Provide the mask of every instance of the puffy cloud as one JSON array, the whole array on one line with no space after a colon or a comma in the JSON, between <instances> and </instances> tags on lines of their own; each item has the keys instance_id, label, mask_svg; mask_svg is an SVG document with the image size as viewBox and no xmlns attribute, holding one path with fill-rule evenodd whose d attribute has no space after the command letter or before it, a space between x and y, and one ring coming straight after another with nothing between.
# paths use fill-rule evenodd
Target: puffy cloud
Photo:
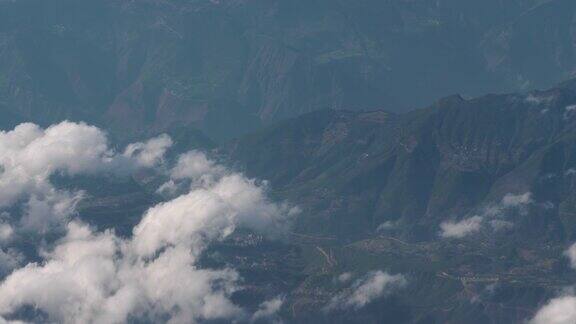
<instances>
[{"instance_id":1,"label":"puffy cloud","mask_svg":"<svg viewBox=\"0 0 576 324\"><path fill-rule=\"evenodd\" d=\"M277 314L280 310L285 301L284 297L280 296L273 299L265 301L259 305L258 310L254 313L252 317L252 321L265 320L270 321L272 319L277 318Z\"/></svg>"},{"instance_id":2,"label":"puffy cloud","mask_svg":"<svg viewBox=\"0 0 576 324\"><path fill-rule=\"evenodd\" d=\"M539 310L530 322L532 324L571 324L576 323L576 297L572 296L561 296L553 299Z\"/></svg>"},{"instance_id":3,"label":"puffy cloud","mask_svg":"<svg viewBox=\"0 0 576 324\"><path fill-rule=\"evenodd\" d=\"M151 139L146 142L141 142L130 144L125 148L124 154L125 156L133 159L140 165L144 167L153 167L164 162L164 156L166 152L173 144L171 138L165 134L159 136Z\"/></svg>"},{"instance_id":4,"label":"puffy cloud","mask_svg":"<svg viewBox=\"0 0 576 324\"><path fill-rule=\"evenodd\" d=\"M353 276L352 273L348 272L347 272L340 274L337 278L338 281L342 283L345 283L351 280Z\"/></svg>"},{"instance_id":5,"label":"puffy cloud","mask_svg":"<svg viewBox=\"0 0 576 324\"><path fill-rule=\"evenodd\" d=\"M393 275L380 271L372 271L362 278L354 282L351 288L337 295L330 301L325 310L347 309L351 308L357 310L365 306L378 298L387 296L397 289L403 287L407 284L407 281L403 275Z\"/></svg>"},{"instance_id":6,"label":"puffy cloud","mask_svg":"<svg viewBox=\"0 0 576 324\"><path fill-rule=\"evenodd\" d=\"M167 245L185 244L195 249L195 255L205 248L204 243L223 238L233 232L238 225L260 231L266 234L277 235L282 235L290 218L285 216L292 214L292 210L287 207L272 203L267 200L264 190L256 184L254 180L250 180L238 174L231 174L223 177L217 181L201 187L194 187L190 192L167 203L162 203L148 210L140 223L134 228L134 248L137 253L142 256L152 255Z\"/></svg>"},{"instance_id":7,"label":"puffy cloud","mask_svg":"<svg viewBox=\"0 0 576 324\"><path fill-rule=\"evenodd\" d=\"M376 230L378 232L387 232L385 231L391 230L397 227L399 225L395 222L389 221L386 221L378 226Z\"/></svg>"},{"instance_id":8,"label":"puffy cloud","mask_svg":"<svg viewBox=\"0 0 576 324\"><path fill-rule=\"evenodd\" d=\"M440 224L441 230L440 237L447 238L461 238L480 230L483 218L479 216L475 216L462 220L458 222L444 222Z\"/></svg>"},{"instance_id":9,"label":"puffy cloud","mask_svg":"<svg viewBox=\"0 0 576 324\"><path fill-rule=\"evenodd\" d=\"M21 216L21 224L24 229L45 233L67 221L73 212L77 202L82 196L81 192L57 190L49 180L54 174L73 176L84 174L110 173L127 175L138 167L150 167L162 161L165 151L171 144L170 138L165 134L144 143L129 144L124 154L116 154L108 145L106 133L96 127L85 124L65 121L44 129L32 123L20 124L10 131L0 131L0 208L6 208L20 201L24 202L24 212Z\"/></svg>"},{"instance_id":10,"label":"puffy cloud","mask_svg":"<svg viewBox=\"0 0 576 324\"><path fill-rule=\"evenodd\" d=\"M8 206L25 193L44 193L50 188L49 177L56 173L62 173L66 175L91 174L102 172L128 172L138 165L147 166L152 166L161 161L166 150L171 144L171 139L165 134L144 143L129 144L123 156L115 153L108 145L106 134L98 128L81 123L76 123L65 121L49 127L45 130L34 124L28 123L22 124L7 132L0 132L0 167L2 171L0 175L0 206Z\"/></svg>"},{"instance_id":11,"label":"puffy cloud","mask_svg":"<svg viewBox=\"0 0 576 324\"><path fill-rule=\"evenodd\" d=\"M68 234L56 247L52 252L45 254L45 264L31 264L12 273L0 287L0 313L11 314L25 305L31 305L47 313L51 320L66 323L121 323L126 321L129 315L137 317L146 315L155 316L170 315L173 323L185 323L198 319L227 318L241 314L241 310L230 302L228 297L236 288L237 274L231 270L198 270L194 265L195 260L189 250L183 247L176 247L168 249L153 260L144 260L134 257L126 246L130 244L123 241L110 232L96 233L84 225L73 222L68 225Z\"/></svg>"},{"instance_id":12,"label":"puffy cloud","mask_svg":"<svg viewBox=\"0 0 576 324\"><path fill-rule=\"evenodd\" d=\"M564 253L564 254L569 260L572 268L576 269L576 243L573 243Z\"/></svg>"},{"instance_id":13,"label":"puffy cloud","mask_svg":"<svg viewBox=\"0 0 576 324\"><path fill-rule=\"evenodd\" d=\"M219 175L223 174L226 170L222 167L217 165L212 161L208 159L204 153L197 151L191 151L181 155L178 159L176 166L171 171L171 177L174 179L197 179L203 177Z\"/></svg>"},{"instance_id":14,"label":"puffy cloud","mask_svg":"<svg viewBox=\"0 0 576 324\"><path fill-rule=\"evenodd\" d=\"M108 148L105 134L95 127L79 123L63 122L43 130L35 124L21 124L11 131L7 132L0 132L0 166L2 170L0 177L0 206L8 206L25 193L43 193L50 189L49 177L57 172L73 175L81 173L92 173L98 171L111 161L111 153Z\"/></svg>"},{"instance_id":15,"label":"puffy cloud","mask_svg":"<svg viewBox=\"0 0 576 324\"><path fill-rule=\"evenodd\" d=\"M524 206L529 204L532 203L532 194L529 192L527 192L523 194L506 194L503 198L501 203L504 208L512 208Z\"/></svg>"},{"instance_id":16,"label":"puffy cloud","mask_svg":"<svg viewBox=\"0 0 576 324\"><path fill-rule=\"evenodd\" d=\"M458 221L446 221L441 223L439 235L444 238L462 238L474 233L479 232L486 223L494 231L500 231L509 229L514 227L514 223L507 220L502 219L506 214L506 212L513 211L518 212L522 215L527 213L527 208L533 203L532 194L529 192L521 194L506 194L499 202L490 204L483 209L480 214Z\"/></svg>"},{"instance_id":17,"label":"puffy cloud","mask_svg":"<svg viewBox=\"0 0 576 324\"><path fill-rule=\"evenodd\" d=\"M88 226L73 220L67 225L67 235L57 243L51 251L43 253L43 263L32 263L11 273L0 286L0 315L13 315L25 306L32 306L47 314L50 320L59 322L120 323L130 318L148 318L154 321L168 318L171 323L186 323L217 319L252 318L230 300L231 295L240 288L238 273L232 269L201 269L197 263L199 257L211 243L225 238L240 225L272 235L282 235L294 210L266 199L265 188L259 183L234 172L220 172L224 167L213 165L205 170L211 181L193 181L188 192L172 200L153 206L146 212L130 238L119 238L112 231L96 232ZM282 306L280 300L272 300L261 305L254 318L272 316ZM194 154L201 161L195 161L203 164L202 155ZM192 172L186 176L196 178ZM188 158L188 163L196 163Z\"/></svg>"},{"instance_id":18,"label":"puffy cloud","mask_svg":"<svg viewBox=\"0 0 576 324\"><path fill-rule=\"evenodd\" d=\"M115 265L112 258L116 252L115 245L115 238L110 232L95 236L89 229L72 222L69 226L68 235L47 258L47 262L43 265L31 264L12 273L0 286L0 312L5 315L15 311L22 305L30 304L48 313L54 321L87 322L100 310L97 306L106 298L105 294L115 283L114 279Z\"/></svg>"},{"instance_id":19,"label":"puffy cloud","mask_svg":"<svg viewBox=\"0 0 576 324\"><path fill-rule=\"evenodd\" d=\"M160 186L156 191L156 193L165 197L174 197L181 189L181 187L173 180L169 180Z\"/></svg>"},{"instance_id":20,"label":"puffy cloud","mask_svg":"<svg viewBox=\"0 0 576 324\"><path fill-rule=\"evenodd\" d=\"M530 322L532 324L561 324L576 323L576 296L574 296L574 291L572 287L564 291L564 295L551 299L548 303L538 310L536 314ZM576 243L574 243L563 253L569 260L572 268L576 270Z\"/></svg>"},{"instance_id":21,"label":"puffy cloud","mask_svg":"<svg viewBox=\"0 0 576 324\"><path fill-rule=\"evenodd\" d=\"M152 318L169 316L172 323L187 323L205 319L224 319L242 316L244 312L232 303L228 297L237 289L238 274L231 269L215 270L198 269L195 265L196 258L190 250L183 246L170 247L153 259L143 259L134 256L128 247L131 243L122 241L109 232L96 234L82 224L70 223L68 236L50 253L46 255L46 261L43 265L31 264L12 273L0 287L0 314L12 314L25 305L32 305L48 314L50 320L67 323L123 323L129 316L140 317L148 316Z\"/></svg>"},{"instance_id":22,"label":"puffy cloud","mask_svg":"<svg viewBox=\"0 0 576 324\"><path fill-rule=\"evenodd\" d=\"M74 192L60 191L50 188L47 192L41 195L32 195L24 206L24 212L20 221L22 229L26 231L31 231L42 234L46 234L58 226L65 223L74 212L77 204L83 197L84 193L80 191Z\"/></svg>"},{"instance_id":23,"label":"puffy cloud","mask_svg":"<svg viewBox=\"0 0 576 324\"><path fill-rule=\"evenodd\" d=\"M499 203L490 204L486 207L482 213L482 217L489 218L498 218L504 216L507 211L516 211L523 215L527 213L527 208L534 203L532 197L532 193L528 192L521 194L515 194L509 193L504 196Z\"/></svg>"},{"instance_id":24,"label":"puffy cloud","mask_svg":"<svg viewBox=\"0 0 576 324\"><path fill-rule=\"evenodd\" d=\"M13 237L14 233L14 229L13 226L7 223L0 223L0 243L4 243L10 241Z\"/></svg>"}]
</instances>

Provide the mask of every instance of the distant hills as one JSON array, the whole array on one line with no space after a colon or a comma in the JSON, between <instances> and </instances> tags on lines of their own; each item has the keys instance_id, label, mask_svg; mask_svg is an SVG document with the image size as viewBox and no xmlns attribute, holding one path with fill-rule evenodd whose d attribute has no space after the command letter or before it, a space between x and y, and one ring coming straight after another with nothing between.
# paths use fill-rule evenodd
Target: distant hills
<instances>
[{"instance_id":1,"label":"distant hills","mask_svg":"<svg viewBox=\"0 0 576 324\"><path fill-rule=\"evenodd\" d=\"M124 138L165 131L173 127L188 126L201 130L212 139L221 142L257 129L274 121L321 109L340 109L362 111L381 109L398 112L421 107L451 92L474 96L492 92L515 91L550 86L572 76L576 62L573 39L575 4L569 0L523 0L503 1L447 0L391 1L369 0L354 1L312 0L128 1L17 0L0 2L0 108L3 112L45 124L64 119L85 120L102 125Z\"/></svg>"}]
</instances>

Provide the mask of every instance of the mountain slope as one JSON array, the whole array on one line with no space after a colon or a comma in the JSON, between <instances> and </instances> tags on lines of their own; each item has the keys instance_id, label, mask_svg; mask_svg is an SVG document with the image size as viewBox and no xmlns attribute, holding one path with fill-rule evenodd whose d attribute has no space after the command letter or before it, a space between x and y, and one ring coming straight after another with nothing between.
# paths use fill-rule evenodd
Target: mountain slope
<instances>
[{"instance_id":1,"label":"mountain slope","mask_svg":"<svg viewBox=\"0 0 576 324\"><path fill-rule=\"evenodd\" d=\"M576 165L574 154L576 90L572 81L551 90L527 94L491 95L469 100L456 96L442 99L429 108L402 115L376 111L363 113L323 111L306 115L244 138L229 147L231 160L239 161L248 174L268 179L278 191L292 196L310 210L304 228L344 238L373 233L381 223L397 222L409 228L404 234L416 239L429 239L436 236L439 223L449 218L462 218L484 204L500 200L504 195L530 192L538 203L552 202L555 207L545 211L547 217L540 217L538 231L548 239L562 240L574 235L573 230L562 226L562 208L572 206L571 171Z\"/></svg>"},{"instance_id":2,"label":"mountain slope","mask_svg":"<svg viewBox=\"0 0 576 324\"><path fill-rule=\"evenodd\" d=\"M105 126L122 137L134 137L147 133L157 133L174 127L191 126L201 130L214 140L222 141L258 128L263 124L320 109L376 110L403 111L421 106L447 93L479 94L489 92L541 86L561 80L573 71L572 44L569 32L574 11L572 1L552 0L545 4L538 0L490 1L456 0L390 1L275 0L191 1L99 1L95 2L21 0L0 2L0 109L45 125L65 118L87 121ZM550 19L549 10L562 13L562 20ZM532 28L540 31L532 42Z\"/></svg>"},{"instance_id":3,"label":"mountain slope","mask_svg":"<svg viewBox=\"0 0 576 324\"><path fill-rule=\"evenodd\" d=\"M280 123L231 143L220 151L249 175L268 179L275 195L289 199L303 209L292 234L291 243L301 248L307 276L290 295L291 319L302 321L433 323L455 322L480 323L523 323L534 315L538 308L562 288L573 284L576 278L563 254L567 245L576 238L574 179L576 172L576 81L569 81L549 90L518 94L491 95L467 100L459 96L446 97L425 109L405 114L383 112L319 111ZM335 277L343 273L364 273L376 269L406 274L411 279L408 288L395 294L393 298L380 300L363 309L338 312L318 318L314 315L338 290Z\"/></svg>"}]
</instances>

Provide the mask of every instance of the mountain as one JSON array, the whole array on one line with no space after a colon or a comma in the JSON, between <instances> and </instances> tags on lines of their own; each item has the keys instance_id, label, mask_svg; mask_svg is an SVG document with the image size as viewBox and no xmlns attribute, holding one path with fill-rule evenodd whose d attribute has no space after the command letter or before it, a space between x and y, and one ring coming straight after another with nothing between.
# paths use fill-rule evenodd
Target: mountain
<instances>
[{"instance_id":1,"label":"mountain","mask_svg":"<svg viewBox=\"0 0 576 324\"><path fill-rule=\"evenodd\" d=\"M395 114L382 111L365 112L319 111L284 122L234 142L228 149L232 161L241 161L241 167L249 174L268 179L280 193L292 196L310 209L310 224L306 224L306 229L345 238L373 233L378 225L388 221L406 224L410 229L406 234L418 239L428 239L435 236L437 224L448 217L460 217L473 211L476 206L500 199L507 193L520 194L531 191L534 200L544 203L549 201L558 207L535 219L541 226L533 227L542 238L561 240L575 237L570 226L564 225L561 217L564 208L572 208L571 171L575 166L573 141L575 136L574 107L576 101L575 82L571 81L551 90L521 94L492 95L466 100L459 96L446 97L428 108L404 114Z\"/></svg>"},{"instance_id":2,"label":"mountain","mask_svg":"<svg viewBox=\"0 0 576 324\"><path fill-rule=\"evenodd\" d=\"M301 210L287 236L281 240L271 240L264 235L240 228L210 245L195 266L201 269L234 269L242 279L242 288L231 295L234 303L248 310L258 309L260 301L281 295L283 303L276 316L287 322L302 323L523 323L562 289L576 283L576 275L563 255L568 244L574 240L574 176L576 172L576 79L548 90L484 96L468 100L456 95L439 100L427 108L406 113L321 110L273 124L264 129L221 145L212 143L193 128L175 129L172 134L175 152L166 157L169 166L177 154L193 149L205 150L211 156L252 178L267 179L272 201L287 201ZM77 206L78 218L109 235L113 232L126 240L135 234L135 227L150 207L170 205L172 201L156 189L168 180L165 174L149 170L127 177L78 176L71 178L56 173L51 179L55 187L81 189L86 197ZM370 282L370 278L389 281L391 291L351 306L338 301L349 291ZM15 245L36 260L40 257L29 239Z\"/></svg>"},{"instance_id":3,"label":"mountain","mask_svg":"<svg viewBox=\"0 0 576 324\"><path fill-rule=\"evenodd\" d=\"M558 289L573 282L575 278L562 254L567 245L575 238L574 176L576 167L576 80L571 80L549 90L484 96L467 100L457 95L442 99L427 108L403 114L382 111L362 112L322 110L282 122L232 142L220 151L250 176L268 179L275 195L289 199L303 209L294 228L292 243L301 246L308 261L308 278L290 295L294 313L307 319L334 288L329 279L341 273L360 273L374 269L387 269L409 274L414 285L395 299L380 302L370 310L340 314L333 320L378 322L384 320L411 323L486 323L522 322L532 317L540 305ZM376 309L389 309L381 315Z\"/></svg>"},{"instance_id":4,"label":"mountain","mask_svg":"<svg viewBox=\"0 0 576 324\"><path fill-rule=\"evenodd\" d=\"M567 0L101 0L0 0L0 184L3 189L0 201L0 322L20 319L35 322L164 322L411 323L525 323L557 299L576 315L576 244L576 140L576 92L574 39L576 2Z\"/></svg>"},{"instance_id":5,"label":"mountain","mask_svg":"<svg viewBox=\"0 0 576 324\"><path fill-rule=\"evenodd\" d=\"M573 44L568 40L573 39L575 2L571 1L548 1L523 13L502 26L491 31L482 43L482 47L488 68L500 77L506 79L508 84L526 88L550 86L558 81L558 75L563 79L574 77L574 63L576 59Z\"/></svg>"},{"instance_id":6,"label":"mountain","mask_svg":"<svg viewBox=\"0 0 576 324\"><path fill-rule=\"evenodd\" d=\"M573 2L564 0L463 1L448 0L338 1L326 0L266 1L262 0L126 1L18 0L0 2L0 108L2 112L46 125L62 119L83 120L104 126L121 138L131 138L185 126L194 127L219 142L247 133L275 121L325 108L364 111L380 109L397 112L420 107L448 93L475 94L549 86L568 77L574 69L573 41L570 32L575 11Z\"/></svg>"}]
</instances>

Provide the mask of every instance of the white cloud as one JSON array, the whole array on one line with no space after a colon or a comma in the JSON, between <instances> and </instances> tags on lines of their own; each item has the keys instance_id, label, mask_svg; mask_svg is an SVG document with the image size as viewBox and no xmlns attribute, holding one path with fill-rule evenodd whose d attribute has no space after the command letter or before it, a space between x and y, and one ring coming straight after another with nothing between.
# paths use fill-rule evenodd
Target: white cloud
<instances>
[{"instance_id":1,"label":"white cloud","mask_svg":"<svg viewBox=\"0 0 576 324\"><path fill-rule=\"evenodd\" d=\"M66 121L49 127L45 130L36 125L28 123L19 125L11 131L5 132L0 132L0 167L2 171L0 178L0 206L8 206L24 194L44 193L51 188L49 177L56 173L62 173L66 175L91 174L102 172L116 172L126 173L138 165L152 166L162 160L166 150L171 144L170 138L164 134L145 143L129 144L124 155L117 154L108 146L106 134L98 128L81 123L75 123Z\"/></svg>"},{"instance_id":2,"label":"white cloud","mask_svg":"<svg viewBox=\"0 0 576 324\"><path fill-rule=\"evenodd\" d=\"M0 177L0 206L8 206L25 193L44 193L50 186L48 177L57 172L73 175L81 173L92 173L102 168L105 164L110 162L110 153L107 146L105 134L96 128L91 126L67 122L63 122L44 130L33 124L21 124L11 131L7 132L0 132L0 166L3 171Z\"/></svg>"},{"instance_id":3,"label":"white cloud","mask_svg":"<svg viewBox=\"0 0 576 324\"><path fill-rule=\"evenodd\" d=\"M0 208L7 208L19 201L24 201L24 214L20 215L23 228L41 233L45 233L66 222L73 213L77 202L82 196L82 192L57 190L50 181L50 177L56 174L68 176L108 173L127 175L138 167L155 165L161 161L166 150L171 144L171 139L165 134L144 143L129 144L124 155L117 154L109 147L106 134L98 128L81 123L65 121L44 129L34 124L28 123L21 124L10 131L0 131Z\"/></svg>"},{"instance_id":4,"label":"white cloud","mask_svg":"<svg viewBox=\"0 0 576 324\"><path fill-rule=\"evenodd\" d=\"M187 323L202 319L224 319L242 316L243 312L230 301L229 297L237 288L238 274L230 269L214 270L198 269L195 265L196 258L190 250L183 246L169 247L156 258L146 259L135 257L129 247L129 242L122 241L109 232L96 234L82 224L70 223L68 236L50 253L46 255L46 264L31 264L12 273L0 287L0 313L5 315L13 313L25 305L32 305L47 313L53 321L68 323L88 322L95 323L121 323L126 321L128 316L170 316L172 323Z\"/></svg>"},{"instance_id":5,"label":"white cloud","mask_svg":"<svg viewBox=\"0 0 576 324\"><path fill-rule=\"evenodd\" d=\"M487 206L483 211L482 216L489 219L500 218L506 216L506 212L514 211L524 215L528 213L528 207L534 203L531 192L527 192L522 194L515 194L509 193L504 196L499 203L492 204Z\"/></svg>"},{"instance_id":6,"label":"white cloud","mask_svg":"<svg viewBox=\"0 0 576 324\"><path fill-rule=\"evenodd\" d=\"M362 278L355 281L351 288L333 297L325 309L328 311L339 309L353 309L357 310L365 306L378 298L387 296L396 290L396 289L404 287L407 283L407 281L403 275L393 275L380 271L372 271Z\"/></svg>"},{"instance_id":7,"label":"white cloud","mask_svg":"<svg viewBox=\"0 0 576 324\"><path fill-rule=\"evenodd\" d=\"M99 235L94 235L89 229L72 222L69 226L69 234L52 253L46 256L47 262L43 265L31 264L12 273L0 286L0 312L5 315L17 310L21 306L30 304L45 311L50 315L52 320L63 322L87 322L91 317L90 313L94 314L101 310L96 307L104 300L107 291L114 283L115 265L113 259L116 249L115 237L109 232Z\"/></svg>"},{"instance_id":8,"label":"white cloud","mask_svg":"<svg viewBox=\"0 0 576 324\"><path fill-rule=\"evenodd\" d=\"M277 317L277 314L280 310L285 301L284 297L280 296L269 300L265 301L259 305L258 310L254 313L252 317L252 321L263 320L267 320L269 321Z\"/></svg>"},{"instance_id":9,"label":"white cloud","mask_svg":"<svg viewBox=\"0 0 576 324\"><path fill-rule=\"evenodd\" d=\"M30 231L42 234L46 234L67 221L74 212L77 204L83 198L84 194L82 191L74 192L60 191L50 188L47 192L41 195L32 195L24 206L24 212L20 221L21 228L26 231Z\"/></svg>"},{"instance_id":10,"label":"white cloud","mask_svg":"<svg viewBox=\"0 0 576 324\"><path fill-rule=\"evenodd\" d=\"M394 229L398 225L394 222L390 221L386 221L378 226L376 230L378 232L384 232L388 230Z\"/></svg>"},{"instance_id":11,"label":"white cloud","mask_svg":"<svg viewBox=\"0 0 576 324\"><path fill-rule=\"evenodd\" d=\"M197 179L202 177L222 175L226 170L222 167L217 165L212 161L208 159L204 153L197 151L191 151L181 155L178 159L176 166L171 171L171 177L174 179Z\"/></svg>"},{"instance_id":12,"label":"white cloud","mask_svg":"<svg viewBox=\"0 0 576 324\"><path fill-rule=\"evenodd\" d=\"M0 223L0 243L4 243L10 241L13 237L14 233L14 229L13 228L10 224L4 223Z\"/></svg>"},{"instance_id":13,"label":"white cloud","mask_svg":"<svg viewBox=\"0 0 576 324\"><path fill-rule=\"evenodd\" d=\"M571 324L576 323L576 297L572 296L562 296L551 300L550 302L541 308L530 322L532 324Z\"/></svg>"},{"instance_id":14,"label":"white cloud","mask_svg":"<svg viewBox=\"0 0 576 324\"><path fill-rule=\"evenodd\" d=\"M532 194L529 192L527 192L523 194L513 194L509 193L504 196L501 203L504 208L512 208L524 206L529 204L532 203Z\"/></svg>"},{"instance_id":15,"label":"white cloud","mask_svg":"<svg viewBox=\"0 0 576 324\"><path fill-rule=\"evenodd\" d=\"M283 235L290 217L285 217L293 212L286 207L271 203L266 198L264 190L253 181L238 174L231 174L223 177L214 183L194 188L187 194L181 196L167 203L162 203L148 210L140 223L134 229L134 249L141 256L151 255L168 245L186 244L197 250L192 253L197 254L205 248L204 243L220 239L235 231L236 226L242 226L273 235Z\"/></svg>"},{"instance_id":16,"label":"white cloud","mask_svg":"<svg viewBox=\"0 0 576 324\"><path fill-rule=\"evenodd\" d=\"M477 232L480 230L483 218L479 216L475 216L462 220L458 222L454 222L450 221L441 223L440 225L441 231L440 235L444 238L462 238L472 233Z\"/></svg>"},{"instance_id":17,"label":"white cloud","mask_svg":"<svg viewBox=\"0 0 576 324\"><path fill-rule=\"evenodd\" d=\"M159 136L151 139L146 142L139 142L128 145L124 151L124 155L135 160L140 166L147 167L153 167L164 162L164 156L166 152L173 144L171 138L165 134Z\"/></svg>"},{"instance_id":18,"label":"white cloud","mask_svg":"<svg viewBox=\"0 0 576 324\"><path fill-rule=\"evenodd\" d=\"M177 194L181 189L179 185L173 180L169 180L160 186L156 191L156 193L165 197L171 198L177 195Z\"/></svg>"},{"instance_id":19,"label":"white cloud","mask_svg":"<svg viewBox=\"0 0 576 324\"><path fill-rule=\"evenodd\" d=\"M564 254L570 261L571 267L575 269L576 269L576 243L573 243L564 253Z\"/></svg>"},{"instance_id":20,"label":"white cloud","mask_svg":"<svg viewBox=\"0 0 576 324\"><path fill-rule=\"evenodd\" d=\"M565 295L551 299L548 303L538 310L536 314L530 322L532 324L569 324L576 323L576 296L574 296L574 290L571 286L562 293ZM568 258L573 269L576 269L576 243L573 243L563 254Z\"/></svg>"},{"instance_id":21,"label":"white cloud","mask_svg":"<svg viewBox=\"0 0 576 324\"><path fill-rule=\"evenodd\" d=\"M494 231L500 231L510 229L514 227L514 223L508 221L496 219L489 221L490 225Z\"/></svg>"},{"instance_id":22,"label":"white cloud","mask_svg":"<svg viewBox=\"0 0 576 324\"><path fill-rule=\"evenodd\" d=\"M534 94L535 93L527 95L524 101L530 104L536 105L540 105L544 104L545 105L549 104L553 101L555 100L555 96L551 95L542 95Z\"/></svg>"},{"instance_id":23,"label":"white cloud","mask_svg":"<svg viewBox=\"0 0 576 324\"><path fill-rule=\"evenodd\" d=\"M68 223L66 237L59 241L51 251L43 254L44 262L30 264L11 273L0 286L0 316L13 315L24 306L32 306L46 313L52 321L70 323L84 322L95 323L122 323L130 317L136 318L145 317L153 321L168 318L171 323L186 323L216 319L227 320L250 317L230 300L231 295L239 288L239 275L232 269L201 269L197 264L198 258L211 243L225 238L241 225L269 235L282 235L294 210L271 202L266 198L265 189L259 183L232 172L219 173L222 167L214 165L205 171L210 173L211 181L193 181L188 192L174 199L154 206L145 213L140 223L134 228L132 237L123 239L116 236L112 231L98 232L75 220ZM282 306L278 299L263 304L257 312L258 316L271 315ZM192 178L196 173L187 173Z\"/></svg>"},{"instance_id":24,"label":"white cloud","mask_svg":"<svg viewBox=\"0 0 576 324\"><path fill-rule=\"evenodd\" d=\"M440 231L439 235L444 238L462 238L466 236L477 232L481 230L484 224L489 225L492 230L499 231L512 228L515 224L510 221L501 219L506 216L506 212L513 211L518 212L523 215L527 213L527 208L533 203L532 194L529 192L521 194L507 194L502 198L500 202L487 205L481 212L480 215L476 215L459 221L445 221L440 224Z\"/></svg>"},{"instance_id":25,"label":"white cloud","mask_svg":"<svg viewBox=\"0 0 576 324\"><path fill-rule=\"evenodd\" d=\"M353 276L352 273L348 272L347 272L340 274L337 278L339 282L344 283L345 283L351 280Z\"/></svg>"}]
</instances>

